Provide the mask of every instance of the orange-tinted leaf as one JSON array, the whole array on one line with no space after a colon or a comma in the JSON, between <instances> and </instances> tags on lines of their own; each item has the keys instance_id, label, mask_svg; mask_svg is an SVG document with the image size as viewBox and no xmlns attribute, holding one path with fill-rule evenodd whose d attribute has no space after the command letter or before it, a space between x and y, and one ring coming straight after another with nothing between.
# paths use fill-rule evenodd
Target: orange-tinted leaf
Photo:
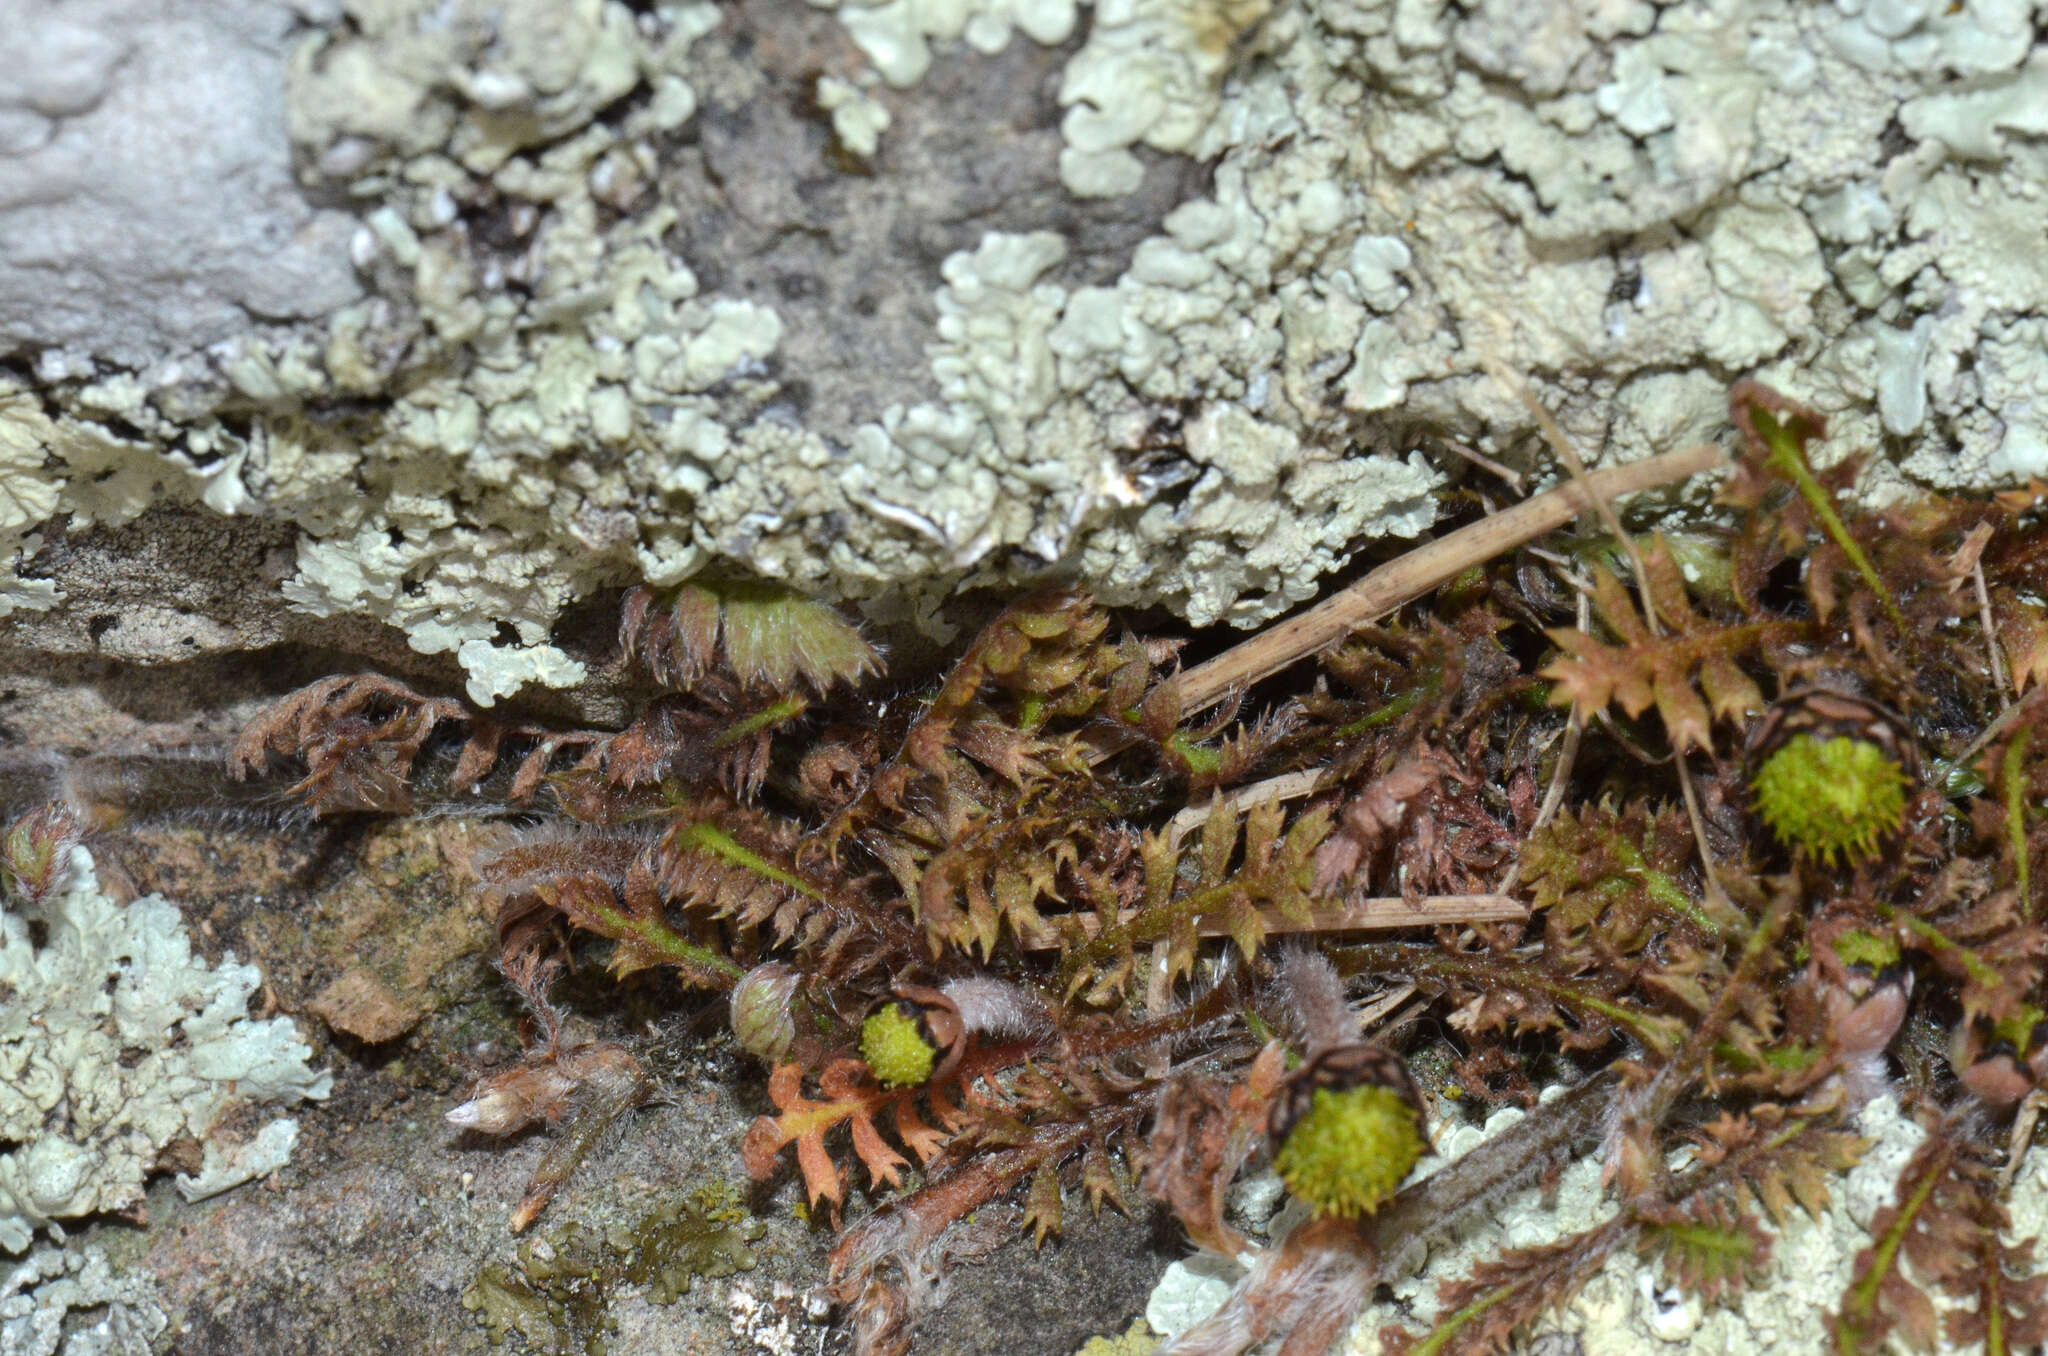
<instances>
[{"instance_id":1,"label":"orange-tinted leaf","mask_svg":"<svg viewBox=\"0 0 2048 1356\"><path fill-rule=\"evenodd\" d=\"M922 1164L928 1164L945 1146L951 1136L946 1132L929 1126L918 1115L914 1098L905 1096L896 1103L895 1115L897 1136Z\"/></svg>"},{"instance_id":2,"label":"orange-tinted leaf","mask_svg":"<svg viewBox=\"0 0 2048 1356\"><path fill-rule=\"evenodd\" d=\"M1033 1233L1034 1244L1041 1246L1047 1236L1060 1232L1063 1216L1058 1172L1050 1164L1039 1167L1033 1176L1026 1198L1023 1221L1025 1227Z\"/></svg>"},{"instance_id":3,"label":"orange-tinted leaf","mask_svg":"<svg viewBox=\"0 0 2048 1356\"><path fill-rule=\"evenodd\" d=\"M2024 693L2029 687L2048 679L2048 611L2041 603L2024 599L2011 590L2000 589L1993 592L1993 609L2000 643L2005 651L2006 665L2015 694Z\"/></svg>"}]
</instances>

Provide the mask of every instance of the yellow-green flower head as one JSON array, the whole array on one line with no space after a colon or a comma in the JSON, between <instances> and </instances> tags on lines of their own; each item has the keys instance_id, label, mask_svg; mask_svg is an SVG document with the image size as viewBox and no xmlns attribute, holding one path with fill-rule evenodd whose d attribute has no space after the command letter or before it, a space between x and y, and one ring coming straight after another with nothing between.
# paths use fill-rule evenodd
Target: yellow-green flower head
<instances>
[{"instance_id":1,"label":"yellow-green flower head","mask_svg":"<svg viewBox=\"0 0 2048 1356\"><path fill-rule=\"evenodd\" d=\"M1425 1149L1422 1099L1401 1059L1389 1050L1368 1043L1326 1047L1288 1078L1274 1100L1269 1121L1276 1170L1294 1196L1322 1214L1349 1218L1371 1213L1393 1195Z\"/></svg>"},{"instance_id":2,"label":"yellow-green flower head","mask_svg":"<svg viewBox=\"0 0 2048 1356\"><path fill-rule=\"evenodd\" d=\"M1347 1089L1319 1088L1314 1092L1309 1110L1293 1124L1275 1157L1275 1168L1290 1192L1319 1213L1342 1217L1369 1215L1394 1194L1423 1152L1424 1144L1414 1108L1395 1089L1368 1085Z\"/></svg>"},{"instance_id":3,"label":"yellow-green flower head","mask_svg":"<svg viewBox=\"0 0 2048 1356\"><path fill-rule=\"evenodd\" d=\"M1795 850L1833 865L1843 861L1852 863L1875 854L1881 841L1902 827L1909 778L1899 763L1880 744L1843 735L1825 739L1802 733L1766 758L1751 782L1757 811L1774 835Z\"/></svg>"},{"instance_id":4,"label":"yellow-green flower head","mask_svg":"<svg viewBox=\"0 0 2048 1356\"><path fill-rule=\"evenodd\" d=\"M860 1047L862 1056L883 1086L899 1087L923 1084L929 1079L935 1065L937 1050L924 1033L913 1005L902 1002L890 1002L879 1008L863 1021Z\"/></svg>"}]
</instances>

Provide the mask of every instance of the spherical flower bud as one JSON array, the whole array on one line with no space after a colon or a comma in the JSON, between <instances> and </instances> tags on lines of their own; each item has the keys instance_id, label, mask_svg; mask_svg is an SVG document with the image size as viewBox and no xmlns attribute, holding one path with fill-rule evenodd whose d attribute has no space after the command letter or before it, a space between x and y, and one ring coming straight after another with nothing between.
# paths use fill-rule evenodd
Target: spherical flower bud
<instances>
[{"instance_id":1,"label":"spherical flower bud","mask_svg":"<svg viewBox=\"0 0 2048 1356\"><path fill-rule=\"evenodd\" d=\"M860 1046L862 1056L881 1084L891 1087L920 1085L928 1081L936 1063L938 1048L925 1031L916 1005L907 1001L894 1001L882 1005L863 1022Z\"/></svg>"},{"instance_id":2,"label":"spherical flower bud","mask_svg":"<svg viewBox=\"0 0 2048 1356\"><path fill-rule=\"evenodd\" d=\"M1375 1213L1397 1190L1426 1147L1421 1099L1399 1058L1370 1045L1347 1045L1323 1051L1291 1076L1276 1097L1268 1129L1276 1146L1274 1167L1292 1194L1320 1214L1349 1218Z\"/></svg>"},{"instance_id":3,"label":"spherical flower bud","mask_svg":"<svg viewBox=\"0 0 2048 1356\"><path fill-rule=\"evenodd\" d=\"M794 998L800 977L791 967L766 962L751 969L737 982L730 996L730 1022L741 1048L772 1065L786 1059L794 1041L796 1028Z\"/></svg>"},{"instance_id":4,"label":"spherical flower bud","mask_svg":"<svg viewBox=\"0 0 2048 1356\"><path fill-rule=\"evenodd\" d=\"M1795 852L1833 865L1865 859L1903 826L1908 790L1918 775L1919 759L1905 722L1894 712L1869 698L1834 687L1816 686L1787 692L1752 728L1745 757L1756 810L1772 833Z\"/></svg>"},{"instance_id":5,"label":"spherical flower bud","mask_svg":"<svg viewBox=\"0 0 2048 1356\"><path fill-rule=\"evenodd\" d=\"M63 805L52 803L37 808L0 830L0 893L19 892L28 902L37 903L62 890L68 874L70 849L81 840L81 828L75 815Z\"/></svg>"},{"instance_id":6,"label":"spherical flower bud","mask_svg":"<svg viewBox=\"0 0 2048 1356\"><path fill-rule=\"evenodd\" d=\"M1908 779L1903 768L1877 744L1844 736L1824 739L1800 734L1764 760L1751 784L1758 813L1776 837L1793 849L1832 865L1844 860L1852 863L1875 854L1881 841L1902 827Z\"/></svg>"}]
</instances>

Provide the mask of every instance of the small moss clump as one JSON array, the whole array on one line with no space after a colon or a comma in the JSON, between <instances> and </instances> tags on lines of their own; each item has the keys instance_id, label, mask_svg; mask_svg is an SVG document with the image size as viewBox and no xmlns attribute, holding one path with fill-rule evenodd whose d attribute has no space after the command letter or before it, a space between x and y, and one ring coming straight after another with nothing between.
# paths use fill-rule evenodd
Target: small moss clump
<instances>
[{"instance_id":1,"label":"small moss clump","mask_svg":"<svg viewBox=\"0 0 2048 1356\"><path fill-rule=\"evenodd\" d=\"M1869 931L1859 929L1843 933L1832 944L1837 957L1845 966L1860 966L1875 974L1882 974L1902 963L1902 952L1895 938Z\"/></svg>"},{"instance_id":2,"label":"small moss clump","mask_svg":"<svg viewBox=\"0 0 2048 1356\"><path fill-rule=\"evenodd\" d=\"M1371 1214L1397 1189L1421 1155L1424 1147L1415 1109L1394 1089L1371 1084L1347 1089L1316 1089L1309 1109L1289 1130L1275 1158L1275 1168L1292 1194L1319 1213L1343 1218Z\"/></svg>"},{"instance_id":3,"label":"small moss clump","mask_svg":"<svg viewBox=\"0 0 2048 1356\"><path fill-rule=\"evenodd\" d=\"M608 1242L625 1254L623 1274L627 1280L644 1288L649 1303L665 1306L689 1291L695 1278L716 1279L754 1269L756 1262L750 1245L764 1235L766 1226L751 1217L731 1188L702 1189L688 1199L676 1199L656 1208L633 1227L615 1226L608 1232Z\"/></svg>"},{"instance_id":4,"label":"small moss clump","mask_svg":"<svg viewBox=\"0 0 2048 1356\"><path fill-rule=\"evenodd\" d=\"M463 1306L477 1313L480 1322L489 1330L493 1346L501 1345L515 1332L529 1350L559 1356L605 1356L615 1324L610 1312L610 1283L603 1239L573 1222L543 1241L530 1238L519 1245L517 1268L496 1264L486 1265L460 1299Z\"/></svg>"},{"instance_id":5,"label":"small moss clump","mask_svg":"<svg viewBox=\"0 0 2048 1356\"><path fill-rule=\"evenodd\" d=\"M2039 1029L2048 1016L2031 1004L2024 1004L2016 1011L1993 1024L1995 1037L2023 1058L2037 1046Z\"/></svg>"},{"instance_id":6,"label":"small moss clump","mask_svg":"<svg viewBox=\"0 0 2048 1356\"><path fill-rule=\"evenodd\" d=\"M891 1003L875 1011L863 1023L860 1047L862 1055L879 1082L888 1087L914 1086L927 1082L935 1065L936 1051L921 1029L914 1015L901 1004Z\"/></svg>"},{"instance_id":7,"label":"small moss clump","mask_svg":"<svg viewBox=\"0 0 2048 1356\"><path fill-rule=\"evenodd\" d=\"M1823 739L1805 734L1792 739L1765 762L1751 783L1759 815L1779 840L1798 851L1832 865L1845 861L1852 863L1875 854L1881 840L1900 829L1904 817L1907 777L1902 767L1876 743L1845 736Z\"/></svg>"},{"instance_id":8,"label":"small moss clump","mask_svg":"<svg viewBox=\"0 0 2048 1356\"><path fill-rule=\"evenodd\" d=\"M517 1268L494 1263L484 1267L460 1300L489 1331L494 1347L515 1333L529 1350L564 1356L604 1356L616 1327L610 1303L621 1282L640 1287L649 1303L666 1306L690 1290L694 1278L723 1278L756 1266L751 1246L766 1232L729 1187L716 1186L666 1199L632 1225L614 1224L601 1235L572 1222L542 1242L531 1238L519 1245Z\"/></svg>"}]
</instances>

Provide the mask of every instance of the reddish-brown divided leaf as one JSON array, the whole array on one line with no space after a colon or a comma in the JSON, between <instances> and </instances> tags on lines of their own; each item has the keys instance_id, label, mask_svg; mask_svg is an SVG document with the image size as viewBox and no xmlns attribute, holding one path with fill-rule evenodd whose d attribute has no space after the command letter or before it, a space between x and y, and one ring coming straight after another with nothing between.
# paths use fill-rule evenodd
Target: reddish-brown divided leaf
<instances>
[{"instance_id":1,"label":"reddish-brown divided leaf","mask_svg":"<svg viewBox=\"0 0 2048 1356\"><path fill-rule=\"evenodd\" d=\"M1593 601L1598 617L1620 643L1607 643L1576 629L1551 629L1549 636L1565 653L1541 672L1556 683L1552 700L1592 713L1616 704L1632 718L1655 706L1675 749L1710 748L1714 720L1735 724L1763 707L1762 694L1740 666L1740 659L1785 645L1811 630L1804 622L1765 619L1723 624L1701 616L1685 601L1685 586L1668 544L1660 538L1641 554L1668 633L1653 632L1618 579L1603 567L1593 568Z\"/></svg>"},{"instance_id":2,"label":"reddish-brown divided leaf","mask_svg":"<svg viewBox=\"0 0 2048 1356\"><path fill-rule=\"evenodd\" d=\"M823 1144L824 1133L855 1112L856 1107L845 1103L818 1103L805 1098L801 1093L802 1071L798 1065L785 1064L771 1071L767 1092L782 1114L758 1117L749 1128L742 1145L743 1159L750 1175L757 1181L771 1176L781 1149L794 1142L811 1204L827 1199L836 1207L844 1200L844 1183Z\"/></svg>"},{"instance_id":3,"label":"reddish-brown divided leaf","mask_svg":"<svg viewBox=\"0 0 2048 1356\"><path fill-rule=\"evenodd\" d=\"M885 1111L893 1110L893 1120L906 1145L924 1162L933 1160L952 1135L929 1127L918 1117L913 1105L920 1088L885 1089L875 1085L864 1061L842 1057L827 1064L818 1077L822 1102L803 1096L803 1071L796 1063L777 1066L771 1073L767 1090L780 1115L756 1118L741 1147L749 1174L759 1181L769 1176L782 1149L793 1144L812 1204L823 1198L838 1207L844 1200L844 1179L825 1143L826 1135L842 1123L848 1126L854 1151L874 1182L893 1187L901 1185L901 1171L910 1162L886 1141L876 1122ZM934 1096L934 1114L945 1121L951 1109Z\"/></svg>"}]
</instances>

